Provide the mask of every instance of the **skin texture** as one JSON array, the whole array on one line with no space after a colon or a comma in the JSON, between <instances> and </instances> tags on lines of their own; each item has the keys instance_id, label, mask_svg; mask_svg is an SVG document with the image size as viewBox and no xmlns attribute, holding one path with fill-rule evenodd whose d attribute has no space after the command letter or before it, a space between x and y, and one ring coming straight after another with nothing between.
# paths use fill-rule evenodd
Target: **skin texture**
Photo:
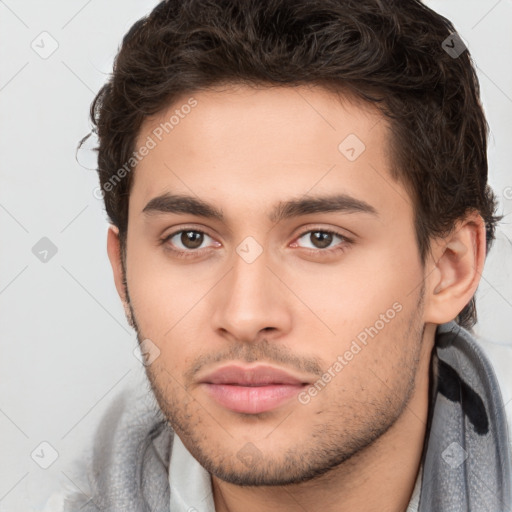
<instances>
[{"instance_id":1,"label":"skin texture","mask_svg":"<svg viewBox=\"0 0 512 512\"><path fill-rule=\"evenodd\" d=\"M369 106L311 87L252 88L234 85L184 96L165 111L145 121L136 144L140 148L157 127L192 96L198 104L138 163L130 196L125 269L121 263L118 233L114 226L109 230L108 249L117 289L141 341L149 338L161 353L146 369L161 408L189 451L211 474L217 512L316 510L402 511L407 508L419 467L428 409L428 373L436 325L454 319L475 292L485 259L485 227L479 214L468 214L445 238L432 241L432 250L423 268L416 244L412 200L403 185L391 178L388 127L383 117ZM313 385L330 368L331 380L305 404L294 398L269 412L245 415L228 410L212 400L198 380L209 372L231 362L254 366L261 362L283 369ZM310 213L274 222L268 218L278 202L344 193L371 205L376 212L340 211ZM182 213L142 212L150 200L165 194L184 194L210 203L223 213L223 220ZM353 356L344 357L358 335L381 319L384 326ZM352 162L337 147L351 133L365 144L365 150ZM197 244L175 234L181 230L200 230ZM313 234L327 230L341 234L319 240ZM258 257L248 264L239 247ZM339 356L344 359L341 371L332 370ZM180 258L173 250L192 253Z\"/></svg>"}]
</instances>

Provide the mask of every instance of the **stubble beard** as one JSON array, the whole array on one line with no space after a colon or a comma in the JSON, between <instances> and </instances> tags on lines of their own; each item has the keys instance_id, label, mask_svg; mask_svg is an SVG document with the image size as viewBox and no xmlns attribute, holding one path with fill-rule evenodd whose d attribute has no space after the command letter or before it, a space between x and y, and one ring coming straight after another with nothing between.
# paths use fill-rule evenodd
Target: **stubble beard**
<instances>
[{"instance_id":1,"label":"stubble beard","mask_svg":"<svg viewBox=\"0 0 512 512\"><path fill-rule=\"evenodd\" d=\"M388 386L388 393L377 401L371 401L369 408L364 411L360 404L357 410L340 404L326 413L322 424L311 427L310 431L282 453L265 453L253 464L245 464L238 455L246 442L240 442L237 448L223 446L221 438L229 440L229 436L209 431L205 425L208 414L202 406L186 392L176 378L164 368L154 364L146 367L146 373L156 400L167 421L194 457L209 473L226 482L240 486L280 486L303 483L316 479L343 465L350 466L350 461L370 447L396 423L406 408L414 392L424 332L424 326L421 321L423 309L424 288L421 289L417 306L405 322L406 327L403 337L403 346L407 347L399 364L403 371L392 390ZM125 284L126 298L131 317L129 321L136 331L139 343L146 339L141 331ZM356 428L343 428L343 422L348 421L357 424Z\"/></svg>"}]
</instances>

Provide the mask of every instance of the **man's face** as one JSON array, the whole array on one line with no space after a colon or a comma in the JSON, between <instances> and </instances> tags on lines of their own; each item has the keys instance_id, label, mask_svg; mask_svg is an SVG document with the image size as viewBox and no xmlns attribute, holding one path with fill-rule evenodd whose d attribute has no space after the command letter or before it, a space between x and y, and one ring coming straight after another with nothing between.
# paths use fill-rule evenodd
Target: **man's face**
<instances>
[{"instance_id":1,"label":"man's face","mask_svg":"<svg viewBox=\"0 0 512 512\"><path fill-rule=\"evenodd\" d=\"M148 143L148 135L157 143L137 166L130 198L126 261L127 290L140 341L148 339L161 353L146 369L160 405L178 435L197 460L215 476L237 484L284 484L306 480L325 472L365 448L397 422L413 393L419 361L428 357L422 346L423 313L421 284L424 276L416 242L411 201L403 186L391 178L387 122L371 108L340 100L318 87L252 89L243 87L194 93L195 107L185 109L189 96L143 125L136 148ZM170 195L206 202L221 216L208 216L184 202L171 204ZM167 135L158 127L180 111ZM215 377L210 375L229 366L242 370ZM289 379L274 374L268 368L286 371Z\"/></svg>"}]
</instances>

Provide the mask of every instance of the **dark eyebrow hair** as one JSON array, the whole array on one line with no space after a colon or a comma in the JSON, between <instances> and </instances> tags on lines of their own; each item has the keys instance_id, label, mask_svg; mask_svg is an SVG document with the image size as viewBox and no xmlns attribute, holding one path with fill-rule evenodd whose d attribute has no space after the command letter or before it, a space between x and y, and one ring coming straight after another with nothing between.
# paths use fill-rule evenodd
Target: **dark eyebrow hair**
<instances>
[{"instance_id":1,"label":"dark eyebrow hair","mask_svg":"<svg viewBox=\"0 0 512 512\"><path fill-rule=\"evenodd\" d=\"M308 214L329 212L366 213L378 216L377 210L368 203L345 194L340 194L328 196L309 197L279 202L269 217L272 222L276 223L282 220ZM170 194L166 193L150 200L143 209L143 214L164 213L190 214L223 221L224 217L223 212L207 202L191 196Z\"/></svg>"},{"instance_id":2,"label":"dark eyebrow hair","mask_svg":"<svg viewBox=\"0 0 512 512\"><path fill-rule=\"evenodd\" d=\"M167 213L190 214L220 220L224 220L223 212L212 205L202 200L191 196L170 194L166 193L150 200L143 209L143 213L149 214L156 213Z\"/></svg>"},{"instance_id":3,"label":"dark eyebrow hair","mask_svg":"<svg viewBox=\"0 0 512 512\"><path fill-rule=\"evenodd\" d=\"M293 217L315 213L334 212L359 213L366 213L378 216L377 210L372 206L366 202L345 194L338 194L334 195L309 197L280 202L270 216L271 222L276 222Z\"/></svg>"}]
</instances>

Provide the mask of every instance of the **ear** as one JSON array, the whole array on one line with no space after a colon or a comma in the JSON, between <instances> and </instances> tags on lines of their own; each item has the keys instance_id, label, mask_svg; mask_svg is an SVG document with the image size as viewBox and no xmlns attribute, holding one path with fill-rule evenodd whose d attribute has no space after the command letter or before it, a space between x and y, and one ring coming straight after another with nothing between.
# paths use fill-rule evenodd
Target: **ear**
<instances>
[{"instance_id":1,"label":"ear","mask_svg":"<svg viewBox=\"0 0 512 512\"><path fill-rule=\"evenodd\" d=\"M433 241L429 262L426 266L427 271L431 269L426 281L425 322L440 324L454 320L474 295L478 286L484 265L486 253L486 239L485 224L481 216L476 212L472 212L462 220L458 222L450 234L445 238Z\"/></svg>"},{"instance_id":2,"label":"ear","mask_svg":"<svg viewBox=\"0 0 512 512\"><path fill-rule=\"evenodd\" d=\"M119 296L123 304L125 315L130 326L134 327L134 325L130 309L127 299L123 271L121 256L121 246L119 236L119 231L116 226L110 225L107 236L107 252L112 268L115 285Z\"/></svg>"}]
</instances>

